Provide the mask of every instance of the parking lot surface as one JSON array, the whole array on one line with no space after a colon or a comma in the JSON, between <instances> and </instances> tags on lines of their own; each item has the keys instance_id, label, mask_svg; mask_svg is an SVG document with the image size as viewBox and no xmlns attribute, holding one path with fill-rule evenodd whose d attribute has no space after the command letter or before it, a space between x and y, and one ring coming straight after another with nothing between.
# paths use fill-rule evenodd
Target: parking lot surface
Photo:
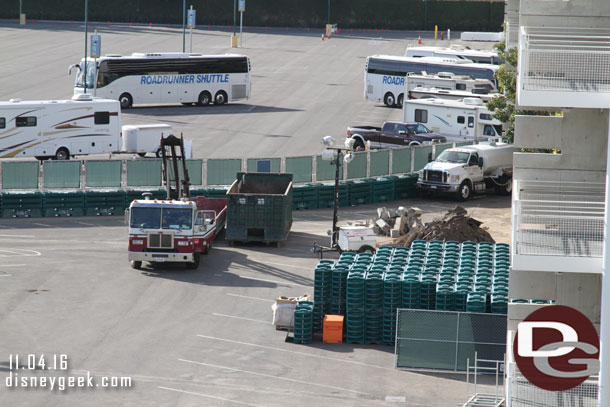
<instances>
[{"instance_id":1,"label":"parking lot surface","mask_svg":"<svg viewBox=\"0 0 610 407\"><path fill-rule=\"evenodd\" d=\"M322 209L294 212L295 222L288 240L282 248L253 245L230 246L220 238L196 271L169 265L132 270L127 263L127 229L120 217L80 218L0 219L0 406L262 406L452 406L466 399L465 376L409 372L394 369L394 347L370 345L326 344L297 345L286 341L286 331L276 331L271 323L273 300L279 296L296 296L313 293L313 269L317 261L310 250L314 242L327 243L333 211ZM393 33L389 35L347 34L322 42L318 33L254 30L244 33L244 48L236 50L253 58L252 98L246 102L210 107L157 106L137 107L124 113L126 123L169 123L194 142L195 158L254 157L315 154L321 152L320 138L329 134L341 139L348 124L375 124L401 117L401 111L367 103L362 98L364 58L375 53L401 54L409 41L416 42L416 33ZM46 99L71 97L73 77L67 77L67 66L81 59L83 34L80 24L39 24L23 29L7 23L0 25L0 48L6 57L0 60L0 98ZM100 27L104 53L128 53L140 51L174 51L182 47L181 31L174 28ZM98 385L103 377L131 377L130 388L82 388L60 391L47 388L7 388L11 355L23 356L19 369L11 371L22 376L53 377L93 377ZM510 200L506 196L480 197L464 204L474 217L485 222L498 242L510 242ZM193 51L209 53L230 52L228 32L197 30L193 36ZM456 205L450 199L416 200L387 203L387 206L420 206L427 221ZM27 355L67 355L67 369L28 369ZM376 205L340 209L341 220L373 218Z\"/></svg>"}]
</instances>

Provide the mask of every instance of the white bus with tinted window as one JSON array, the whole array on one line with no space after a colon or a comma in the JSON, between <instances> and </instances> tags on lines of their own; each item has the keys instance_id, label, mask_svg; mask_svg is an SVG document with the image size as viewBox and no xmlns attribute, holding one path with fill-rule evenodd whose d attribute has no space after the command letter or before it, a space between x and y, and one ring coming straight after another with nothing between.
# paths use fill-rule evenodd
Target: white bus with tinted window
<instances>
[{"instance_id":1,"label":"white bus with tinted window","mask_svg":"<svg viewBox=\"0 0 610 407\"><path fill-rule=\"evenodd\" d=\"M479 63L499 65L505 62L499 57L497 52L492 50L484 50L472 49L468 47L456 44L449 47L437 47L429 46L409 45L406 50L405 56L418 58L425 57L446 57L461 60L466 60L475 63Z\"/></svg>"},{"instance_id":2,"label":"white bus with tinted window","mask_svg":"<svg viewBox=\"0 0 610 407\"><path fill-rule=\"evenodd\" d=\"M449 58L427 57L420 58L380 55L375 55L366 58L364 81L364 99L374 102L382 102L388 106L402 107L405 89L405 75L412 73L419 74L423 73L432 74L445 73L449 72L455 75L464 76L477 79L485 79L491 81L497 89L495 74L498 69L497 65L461 62Z\"/></svg>"},{"instance_id":3,"label":"white bus with tinted window","mask_svg":"<svg viewBox=\"0 0 610 407\"><path fill-rule=\"evenodd\" d=\"M177 53L134 53L130 56L108 55L97 59L87 58L86 65L84 58L79 64L69 67L78 69L74 87L74 95L83 93L86 82L86 93L91 93L98 97L119 100L123 109L139 104L167 104L174 103L207 105L212 102L218 105L250 98L250 59L246 56L234 54L212 55Z\"/></svg>"}]
</instances>

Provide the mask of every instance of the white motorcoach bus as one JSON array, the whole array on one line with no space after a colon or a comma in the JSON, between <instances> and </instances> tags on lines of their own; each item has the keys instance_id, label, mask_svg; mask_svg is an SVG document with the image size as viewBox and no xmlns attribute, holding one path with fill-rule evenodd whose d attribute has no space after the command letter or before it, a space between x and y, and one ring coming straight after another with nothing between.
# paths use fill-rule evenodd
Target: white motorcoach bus
<instances>
[{"instance_id":1,"label":"white motorcoach bus","mask_svg":"<svg viewBox=\"0 0 610 407\"><path fill-rule=\"evenodd\" d=\"M420 58L380 55L375 55L366 58L364 81L364 96L367 101L382 102L388 106L402 107L405 88L405 76L410 73L420 73L437 74L441 72L450 72L457 75L489 80L497 87L495 76L498 66L489 64L461 63L454 59L434 57L424 57Z\"/></svg>"},{"instance_id":2,"label":"white motorcoach bus","mask_svg":"<svg viewBox=\"0 0 610 407\"><path fill-rule=\"evenodd\" d=\"M79 95L70 100L22 101L18 99L12 99L7 102L0 102L0 158L26 157L66 159L71 156L115 152L120 150L121 120L121 113L118 101L114 100L93 99L88 95Z\"/></svg>"},{"instance_id":3,"label":"white motorcoach bus","mask_svg":"<svg viewBox=\"0 0 610 407\"><path fill-rule=\"evenodd\" d=\"M86 70L84 58L78 65L73 65L69 68L79 68L74 87L74 95L83 93L86 78L87 92L103 98L119 100L123 109L128 108L135 104L159 104L174 103L207 105L212 102L219 105L232 101L250 98L250 59L246 56L233 54L215 55L207 55L188 53L134 53L130 56L108 55L97 59L87 58Z\"/></svg>"},{"instance_id":4,"label":"white motorcoach bus","mask_svg":"<svg viewBox=\"0 0 610 407\"><path fill-rule=\"evenodd\" d=\"M483 50L473 49L461 45L454 44L449 47L450 48L442 47L411 45L407 46L405 54L406 57L414 57L418 58L425 57L446 57L455 59L472 61L474 63L479 63L499 65L505 62L498 56L497 51L489 50Z\"/></svg>"}]
</instances>

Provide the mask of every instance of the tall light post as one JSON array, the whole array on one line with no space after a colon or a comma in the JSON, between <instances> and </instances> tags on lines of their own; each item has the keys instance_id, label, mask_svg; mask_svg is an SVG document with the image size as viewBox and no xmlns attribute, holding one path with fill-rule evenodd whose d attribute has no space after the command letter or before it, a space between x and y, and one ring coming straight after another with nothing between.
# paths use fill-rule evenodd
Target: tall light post
<instances>
[{"instance_id":1,"label":"tall light post","mask_svg":"<svg viewBox=\"0 0 610 407\"><path fill-rule=\"evenodd\" d=\"M236 20L237 4L237 0L234 0L234 13L233 30L233 35L236 35Z\"/></svg>"},{"instance_id":2,"label":"tall light post","mask_svg":"<svg viewBox=\"0 0 610 407\"><path fill-rule=\"evenodd\" d=\"M185 51L185 42L186 24L186 9L185 0L183 0L183 14L182 12L183 20L183 54Z\"/></svg>"},{"instance_id":3,"label":"tall light post","mask_svg":"<svg viewBox=\"0 0 610 407\"><path fill-rule=\"evenodd\" d=\"M88 32L88 0L85 0L85 50L83 72L83 93L87 94L87 75L88 71L87 66L87 54Z\"/></svg>"},{"instance_id":4,"label":"tall light post","mask_svg":"<svg viewBox=\"0 0 610 407\"><path fill-rule=\"evenodd\" d=\"M327 24L331 24L330 19L330 4L331 0L328 0L328 19Z\"/></svg>"}]
</instances>

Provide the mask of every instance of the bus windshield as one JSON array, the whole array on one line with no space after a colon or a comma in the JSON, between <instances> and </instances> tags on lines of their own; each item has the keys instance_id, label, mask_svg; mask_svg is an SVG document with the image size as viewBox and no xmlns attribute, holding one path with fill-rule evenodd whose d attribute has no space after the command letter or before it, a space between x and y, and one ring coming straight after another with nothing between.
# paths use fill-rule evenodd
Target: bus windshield
<instances>
[{"instance_id":1,"label":"bus windshield","mask_svg":"<svg viewBox=\"0 0 610 407\"><path fill-rule=\"evenodd\" d=\"M87 73L86 80L86 84L87 88L94 88L95 68L95 62L87 62L87 67L86 71ZM76 77L75 83L75 87L84 87L85 73L84 75L85 70L83 68L83 61L79 65L79 71Z\"/></svg>"}]
</instances>

